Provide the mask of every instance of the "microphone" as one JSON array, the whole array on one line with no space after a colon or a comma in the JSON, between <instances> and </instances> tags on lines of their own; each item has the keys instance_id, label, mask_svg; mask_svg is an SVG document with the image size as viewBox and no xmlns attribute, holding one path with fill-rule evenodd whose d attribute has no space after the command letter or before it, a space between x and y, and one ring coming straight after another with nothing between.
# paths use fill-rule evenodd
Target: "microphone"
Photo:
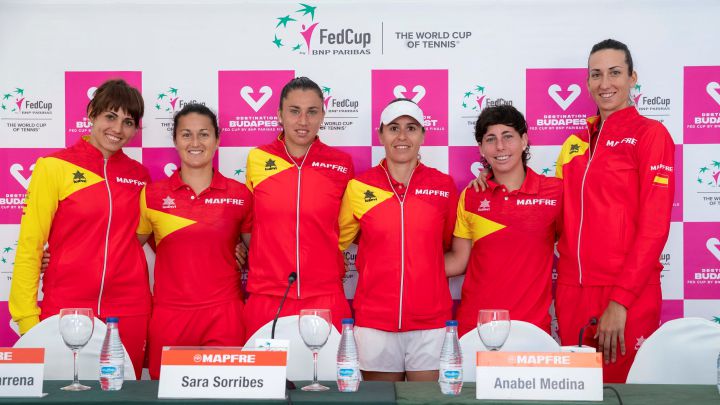
<instances>
[{"instance_id":1,"label":"microphone","mask_svg":"<svg viewBox=\"0 0 720 405\"><path fill-rule=\"evenodd\" d=\"M274 318L271 331L271 339L275 339L275 331L277 322L282 309L288 294L291 287L297 279L297 272L291 272L288 276L288 283L286 289ZM286 389L295 391L296 387L294 383L288 379L286 379Z\"/></svg>"},{"instance_id":2,"label":"microphone","mask_svg":"<svg viewBox=\"0 0 720 405\"><path fill-rule=\"evenodd\" d=\"M276 314L273 321L271 332L271 339L275 339L275 331L277 322L283 306L288 294L291 287L297 279L297 272L291 272L288 277L288 283L286 289L279 306Z\"/></svg>"},{"instance_id":3,"label":"microphone","mask_svg":"<svg viewBox=\"0 0 720 405\"><path fill-rule=\"evenodd\" d=\"M582 347L582 343L584 335L585 329L591 325L595 325L599 322L598 321L596 317L591 317L588 322L587 324L586 324L580 329L578 343L578 347Z\"/></svg>"}]
</instances>

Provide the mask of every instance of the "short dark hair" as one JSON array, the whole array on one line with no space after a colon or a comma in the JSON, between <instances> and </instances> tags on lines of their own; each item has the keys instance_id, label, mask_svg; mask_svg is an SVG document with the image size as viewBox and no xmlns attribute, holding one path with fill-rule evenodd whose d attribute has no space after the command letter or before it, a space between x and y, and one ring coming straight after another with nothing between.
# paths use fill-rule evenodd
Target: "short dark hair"
<instances>
[{"instance_id":1,"label":"short dark hair","mask_svg":"<svg viewBox=\"0 0 720 405\"><path fill-rule=\"evenodd\" d=\"M88 104L86 110L89 119L93 119L105 111L117 111L122 109L134 119L136 129L140 126L140 121L144 113L144 101L139 90L131 86L125 81L121 79L112 79L106 81L95 90L93 97Z\"/></svg>"},{"instance_id":2,"label":"short dark hair","mask_svg":"<svg viewBox=\"0 0 720 405\"><path fill-rule=\"evenodd\" d=\"M191 103L185 105L182 109L175 114L173 120L173 139L176 139L176 133L178 124L181 117L194 113L208 117L212 123L213 127L215 131L215 137L219 139L219 130L217 118L216 114L209 108L204 105L195 103Z\"/></svg>"},{"instance_id":3,"label":"short dark hair","mask_svg":"<svg viewBox=\"0 0 720 405\"><path fill-rule=\"evenodd\" d=\"M594 45L592 48L589 56L590 56L599 51L608 49L617 50L624 52L625 56L625 62L628 66L628 75L632 75L634 67L632 58L631 53L627 45L619 41L612 39L606 39Z\"/></svg>"},{"instance_id":4,"label":"short dark hair","mask_svg":"<svg viewBox=\"0 0 720 405\"><path fill-rule=\"evenodd\" d=\"M523 115L513 105L498 105L500 106L487 107L481 111L475 125L475 138L478 144L481 144L483 138L487 132L488 127L495 125L506 125L516 130L520 135L527 134L527 124ZM530 157L530 143L528 137L528 144L522 154L522 163L525 168ZM483 165L487 167L487 162L482 158Z\"/></svg>"},{"instance_id":5,"label":"short dark hair","mask_svg":"<svg viewBox=\"0 0 720 405\"><path fill-rule=\"evenodd\" d=\"M288 82L282 89L280 98L279 109L282 110L284 101L288 96L289 93L294 90L307 90L314 91L318 96L322 102L324 101L323 93L319 85L312 80L306 77L302 76L303 77L297 77ZM323 109L324 112L324 102L322 103Z\"/></svg>"}]
</instances>

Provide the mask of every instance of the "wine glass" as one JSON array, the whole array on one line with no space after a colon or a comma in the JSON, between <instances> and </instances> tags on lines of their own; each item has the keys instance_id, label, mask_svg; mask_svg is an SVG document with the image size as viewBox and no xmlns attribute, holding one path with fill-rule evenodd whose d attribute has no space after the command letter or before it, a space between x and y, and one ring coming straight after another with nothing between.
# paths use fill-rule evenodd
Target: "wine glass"
<instances>
[{"instance_id":1,"label":"wine glass","mask_svg":"<svg viewBox=\"0 0 720 405\"><path fill-rule=\"evenodd\" d=\"M318 363L318 353L328 340L331 329L331 313L329 309L304 309L300 311L298 325L300 334L307 347L312 351L314 367L313 378L312 384L302 387L302 391L325 391L330 389L327 387L319 384L317 375Z\"/></svg>"},{"instance_id":2,"label":"wine glass","mask_svg":"<svg viewBox=\"0 0 720 405\"><path fill-rule=\"evenodd\" d=\"M484 309L479 311L478 316L477 330L481 340L489 351L499 351L507 339L510 331L511 324L508 310L500 309Z\"/></svg>"},{"instance_id":3,"label":"wine glass","mask_svg":"<svg viewBox=\"0 0 720 405\"><path fill-rule=\"evenodd\" d=\"M62 390L71 391L80 391L89 390L91 387L80 384L78 378L78 369L77 358L79 350L87 344L93 334L94 326L94 318L92 309L86 308L66 308L60 310L59 319L59 328L64 343L73 351L74 373L73 384L61 388Z\"/></svg>"}]
</instances>

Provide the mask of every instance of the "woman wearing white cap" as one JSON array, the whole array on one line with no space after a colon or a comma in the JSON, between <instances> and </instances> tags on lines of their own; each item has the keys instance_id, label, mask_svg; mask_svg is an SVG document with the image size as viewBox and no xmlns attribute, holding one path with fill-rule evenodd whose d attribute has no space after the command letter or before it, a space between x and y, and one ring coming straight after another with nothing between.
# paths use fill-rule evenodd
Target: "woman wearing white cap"
<instances>
[{"instance_id":1,"label":"woman wearing white cap","mask_svg":"<svg viewBox=\"0 0 720 405\"><path fill-rule=\"evenodd\" d=\"M423 113L417 104L407 99L395 99L382 112L378 135L387 155L381 163L349 182L343 200L340 215L340 248L345 249L359 234L356 264L359 279L353 303L356 320L356 330L361 368L365 380L410 381L437 381L445 320L450 319L452 302L444 269L443 253L450 247L456 215L457 190L450 176L422 164L418 153L425 136Z\"/></svg>"}]
</instances>

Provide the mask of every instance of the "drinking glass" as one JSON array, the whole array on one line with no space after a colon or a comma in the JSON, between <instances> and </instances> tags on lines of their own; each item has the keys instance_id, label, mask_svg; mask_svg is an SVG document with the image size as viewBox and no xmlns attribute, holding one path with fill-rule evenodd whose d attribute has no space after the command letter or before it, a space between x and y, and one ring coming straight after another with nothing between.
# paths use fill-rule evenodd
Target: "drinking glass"
<instances>
[{"instance_id":1,"label":"drinking glass","mask_svg":"<svg viewBox=\"0 0 720 405\"><path fill-rule=\"evenodd\" d=\"M484 309L479 311L478 316L477 330L481 340L489 351L499 351L506 341L510 331L511 324L508 310L500 309Z\"/></svg>"},{"instance_id":2,"label":"drinking glass","mask_svg":"<svg viewBox=\"0 0 720 405\"><path fill-rule=\"evenodd\" d=\"M73 384L61 388L62 390L71 391L80 391L89 390L91 387L80 384L78 377L78 368L77 359L79 350L87 344L93 334L94 326L94 318L92 309L86 308L66 308L60 310L59 319L59 328L64 343L73 351L74 375Z\"/></svg>"},{"instance_id":3,"label":"drinking glass","mask_svg":"<svg viewBox=\"0 0 720 405\"><path fill-rule=\"evenodd\" d=\"M327 387L319 384L317 375L318 363L318 353L328 340L331 329L331 311L328 309L304 309L300 311L298 326L300 335L307 347L312 351L314 367L313 378L312 384L302 387L302 391L325 391L330 389Z\"/></svg>"}]
</instances>

